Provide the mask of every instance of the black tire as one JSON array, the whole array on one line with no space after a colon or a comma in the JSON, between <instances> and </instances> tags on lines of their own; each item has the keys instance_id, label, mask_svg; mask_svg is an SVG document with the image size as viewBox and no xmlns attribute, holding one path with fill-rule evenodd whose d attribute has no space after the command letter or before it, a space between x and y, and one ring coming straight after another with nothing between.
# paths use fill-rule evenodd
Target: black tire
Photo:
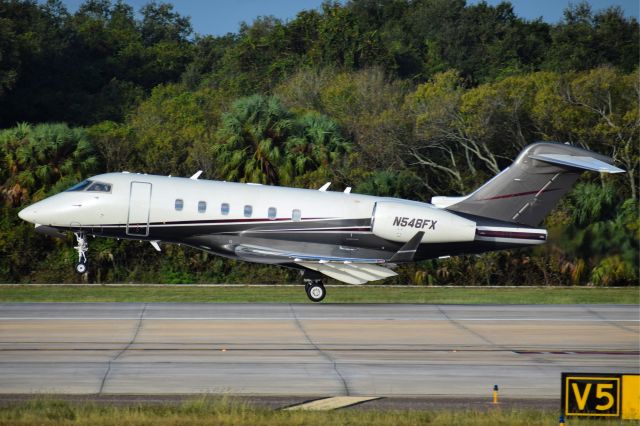
<instances>
[{"instance_id":1,"label":"black tire","mask_svg":"<svg viewBox=\"0 0 640 426\"><path fill-rule=\"evenodd\" d=\"M80 274L81 275L87 272L88 269L86 263L84 263L78 262L75 267L76 273Z\"/></svg>"},{"instance_id":2,"label":"black tire","mask_svg":"<svg viewBox=\"0 0 640 426\"><path fill-rule=\"evenodd\" d=\"M305 287L307 290L307 295L310 300L315 303L320 302L325 298L326 294L326 289L322 283L313 283Z\"/></svg>"}]
</instances>

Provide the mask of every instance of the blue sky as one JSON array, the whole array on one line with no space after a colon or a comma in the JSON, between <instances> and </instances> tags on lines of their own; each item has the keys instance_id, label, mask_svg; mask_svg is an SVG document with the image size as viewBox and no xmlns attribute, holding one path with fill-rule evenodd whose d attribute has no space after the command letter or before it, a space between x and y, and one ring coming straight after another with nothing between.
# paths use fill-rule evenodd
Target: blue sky
<instances>
[{"instance_id":1,"label":"blue sky","mask_svg":"<svg viewBox=\"0 0 640 426\"><path fill-rule=\"evenodd\" d=\"M190 16L194 31L201 34L221 35L238 30L240 22L244 21L249 23L259 16L272 15L283 20L293 19L299 11L317 8L322 4L322 0L175 0L169 1L180 14ZM535 19L541 16L546 22L555 23L561 19L563 10L570 4L578 1L560 0L511 0L517 15L527 19ZM621 6L627 16L639 16L639 0L590 0L589 2L595 11L615 5ZM84 0L62 0L73 13ZM124 0L137 11L149 0ZM501 0L486 0L490 4L498 4ZM471 4L480 0L467 0Z\"/></svg>"}]
</instances>

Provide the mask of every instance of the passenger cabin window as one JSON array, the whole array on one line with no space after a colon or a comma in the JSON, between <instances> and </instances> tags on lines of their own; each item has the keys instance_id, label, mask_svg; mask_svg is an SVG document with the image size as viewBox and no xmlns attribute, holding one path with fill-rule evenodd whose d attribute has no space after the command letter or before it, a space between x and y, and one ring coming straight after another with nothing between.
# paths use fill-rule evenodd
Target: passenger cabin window
<instances>
[{"instance_id":1,"label":"passenger cabin window","mask_svg":"<svg viewBox=\"0 0 640 426\"><path fill-rule=\"evenodd\" d=\"M198 212L200 213L204 213L206 212L206 208L207 206L205 201L199 201L198 204Z\"/></svg>"},{"instance_id":2,"label":"passenger cabin window","mask_svg":"<svg viewBox=\"0 0 640 426\"><path fill-rule=\"evenodd\" d=\"M87 189L87 191L92 192L111 192L111 184L100 182L95 182L92 184Z\"/></svg>"},{"instance_id":3,"label":"passenger cabin window","mask_svg":"<svg viewBox=\"0 0 640 426\"><path fill-rule=\"evenodd\" d=\"M221 206L221 214L224 215L228 215L230 210L230 207L228 203L222 203Z\"/></svg>"},{"instance_id":4,"label":"passenger cabin window","mask_svg":"<svg viewBox=\"0 0 640 426\"><path fill-rule=\"evenodd\" d=\"M175 202L175 210L178 211L182 211L184 206L184 203L182 199L176 199Z\"/></svg>"},{"instance_id":5,"label":"passenger cabin window","mask_svg":"<svg viewBox=\"0 0 640 426\"><path fill-rule=\"evenodd\" d=\"M252 206L250 205L245 205L244 208L244 216L247 217L251 217L252 215Z\"/></svg>"},{"instance_id":6,"label":"passenger cabin window","mask_svg":"<svg viewBox=\"0 0 640 426\"><path fill-rule=\"evenodd\" d=\"M298 222L296 221L301 221L301 211L298 209L294 209L292 212L292 220Z\"/></svg>"},{"instance_id":7,"label":"passenger cabin window","mask_svg":"<svg viewBox=\"0 0 640 426\"><path fill-rule=\"evenodd\" d=\"M85 180L81 182L66 190L69 191L84 191L87 187L93 183L93 181L89 180Z\"/></svg>"},{"instance_id":8,"label":"passenger cabin window","mask_svg":"<svg viewBox=\"0 0 640 426\"><path fill-rule=\"evenodd\" d=\"M269 207L268 210L268 217L270 220L274 220L276 218L277 214L277 209L274 207Z\"/></svg>"}]
</instances>

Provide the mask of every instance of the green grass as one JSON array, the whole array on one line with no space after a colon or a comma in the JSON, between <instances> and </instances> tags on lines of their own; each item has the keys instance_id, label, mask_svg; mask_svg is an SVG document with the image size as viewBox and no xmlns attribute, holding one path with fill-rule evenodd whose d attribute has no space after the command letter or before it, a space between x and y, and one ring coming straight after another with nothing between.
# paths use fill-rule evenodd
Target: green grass
<instances>
[{"instance_id":1,"label":"green grass","mask_svg":"<svg viewBox=\"0 0 640 426\"><path fill-rule=\"evenodd\" d=\"M250 407L224 397L216 398L206 396L176 405L142 405L121 407L91 403L74 403L49 399L37 399L0 409L0 425L24 426L39 425L119 425L124 424L132 426L143 425L169 426L182 425L311 425L387 425L391 426L418 425L449 426L456 425L489 426L521 426L558 425L558 415L556 411L522 410L508 410L492 409L486 412L465 410L459 411L446 410L428 411L411 410L377 411L357 411L349 409L325 412L284 411ZM619 421L587 420L569 420L566 425L595 426L625 424Z\"/></svg>"},{"instance_id":2,"label":"green grass","mask_svg":"<svg viewBox=\"0 0 640 426\"><path fill-rule=\"evenodd\" d=\"M328 295L323 303L424 303L447 304L640 304L640 289L636 287L623 288L545 287L530 288L434 287L409 286L404 287L366 286L327 286ZM201 287L186 285L150 286L146 285L124 286L106 285L108 286L46 285L25 284L25 285L0 285L0 302L208 302L271 302L292 303L309 302L302 286L246 286L242 285Z\"/></svg>"}]
</instances>

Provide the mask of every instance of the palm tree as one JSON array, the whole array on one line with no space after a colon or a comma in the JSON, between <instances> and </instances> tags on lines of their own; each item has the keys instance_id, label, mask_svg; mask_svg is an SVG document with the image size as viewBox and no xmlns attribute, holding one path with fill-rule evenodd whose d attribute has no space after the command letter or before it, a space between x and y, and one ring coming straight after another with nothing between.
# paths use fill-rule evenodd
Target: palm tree
<instances>
[{"instance_id":1,"label":"palm tree","mask_svg":"<svg viewBox=\"0 0 640 426\"><path fill-rule=\"evenodd\" d=\"M22 123L15 128L0 132L0 149L4 154L2 159L3 163L1 168L7 170L8 174L0 190L9 200L11 204L16 205L27 202L29 197L34 195L43 196L48 193L59 190L79 180L96 169L96 161L84 130L80 128L70 129L66 124L42 124L33 127Z\"/></svg>"},{"instance_id":2,"label":"palm tree","mask_svg":"<svg viewBox=\"0 0 640 426\"><path fill-rule=\"evenodd\" d=\"M339 158L350 151L350 144L342 137L337 123L328 117L314 112L303 115L296 122L295 135L287 140L286 147L286 168L290 176L298 176L321 168L326 169Z\"/></svg>"},{"instance_id":3,"label":"palm tree","mask_svg":"<svg viewBox=\"0 0 640 426\"><path fill-rule=\"evenodd\" d=\"M297 117L285 108L278 98L255 95L238 100L234 103L229 113L223 115L221 127L216 135L217 143L212 150L218 167L219 177L228 180L276 185L281 184L291 184L295 179L308 173L324 169L328 171L331 165L350 150L350 145L341 135L338 125L331 119L318 113L309 113Z\"/></svg>"},{"instance_id":4,"label":"palm tree","mask_svg":"<svg viewBox=\"0 0 640 426\"><path fill-rule=\"evenodd\" d=\"M222 124L216 135L217 143L212 149L222 178L244 182L253 182L267 184L279 184L281 180L280 171L282 163L284 144L289 136L293 125L292 114L284 108L278 98L256 95L240 99L233 104L231 110L222 116Z\"/></svg>"}]
</instances>

